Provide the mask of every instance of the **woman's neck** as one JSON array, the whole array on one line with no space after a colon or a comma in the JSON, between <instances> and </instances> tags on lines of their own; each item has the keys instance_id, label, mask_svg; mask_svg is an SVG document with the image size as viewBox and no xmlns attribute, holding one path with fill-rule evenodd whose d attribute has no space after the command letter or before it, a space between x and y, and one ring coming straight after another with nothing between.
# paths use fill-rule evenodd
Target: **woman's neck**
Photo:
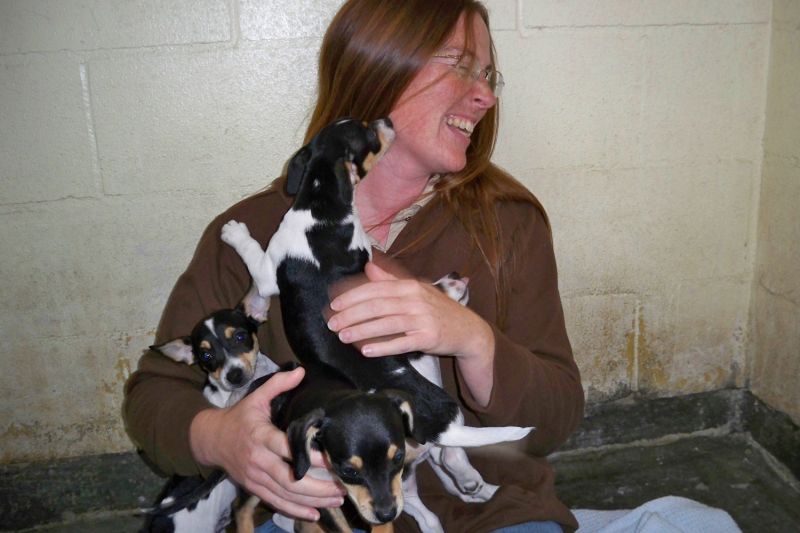
<instances>
[{"instance_id":1,"label":"woman's neck","mask_svg":"<svg viewBox=\"0 0 800 533\"><path fill-rule=\"evenodd\" d=\"M357 187L355 201L359 216L364 227L368 230L372 226L384 224L391 222L397 213L410 206L419 198L428 182L429 176L423 175L412 177L404 176L399 173L393 173L390 167L378 164L370 173Z\"/></svg>"}]
</instances>

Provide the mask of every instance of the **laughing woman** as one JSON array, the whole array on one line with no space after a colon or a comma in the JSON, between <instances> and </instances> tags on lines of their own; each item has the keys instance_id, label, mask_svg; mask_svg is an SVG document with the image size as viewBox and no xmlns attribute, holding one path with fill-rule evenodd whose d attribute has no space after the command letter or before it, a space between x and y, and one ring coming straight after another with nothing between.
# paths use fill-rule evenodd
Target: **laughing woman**
<instances>
[{"instance_id":1,"label":"laughing woman","mask_svg":"<svg viewBox=\"0 0 800 533\"><path fill-rule=\"evenodd\" d=\"M497 102L505 82L496 65L486 8L475 0L348 0L328 27L320 52L318 98L306 135L306 142L325 125L344 115L370 120L389 115L397 132L395 143L356 190L356 208L375 248L415 275L415 279L402 279L372 263L367 266L368 282L335 298L329 325L345 342L358 342L366 357L385 357L416 350L440 356L445 389L459 402L469 426L537 426L521 447L472 451L469 456L486 481L502 487L487 504L464 503L445 491L440 481L425 467L418 469L419 494L449 532L503 531L526 532L573 530L578 524L554 492L554 473L544 457L567 439L582 417L583 393L564 324L550 230L544 210L528 189L490 162L499 123ZM203 401L201 374L151 353L144 355L127 385L124 413L129 434L144 453L162 472L192 475L220 467L272 509L307 521L318 518L317 508L341 505L342 491L331 482L311 479L294 480L284 459L289 458L286 436L269 422L269 399L300 382L302 371L282 374L234 407L214 410ZM215 219L206 230L190 265L175 285L159 325L156 342L186 334L204 314L237 304L250 285L249 275L236 253L219 240L221 226L231 218L244 222L264 247L291 203L279 177L268 190L240 202ZM280 364L293 359L282 329L278 306L273 304L260 336L271 358ZM455 269L470 278L470 307L462 307L425 283ZM416 524L405 514L395 524L396 531L416 531ZM271 521L258 531L279 531Z\"/></svg>"}]
</instances>

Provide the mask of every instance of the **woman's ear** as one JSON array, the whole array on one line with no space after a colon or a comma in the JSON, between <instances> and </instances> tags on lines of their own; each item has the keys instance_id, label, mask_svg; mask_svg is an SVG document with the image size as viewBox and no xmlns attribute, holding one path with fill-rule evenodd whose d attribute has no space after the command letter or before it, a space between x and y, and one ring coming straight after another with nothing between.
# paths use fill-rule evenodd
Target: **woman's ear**
<instances>
[{"instance_id":1,"label":"woman's ear","mask_svg":"<svg viewBox=\"0 0 800 533\"><path fill-rule=\"evenodd\" d=\"M287 433L292 459L292 469L296 480L302 479L307 472L311 465L310 458L312 447L316 440L317 445L313 448L319 448L319 437L325 417L324 409L318 407L303 417L292 422L287 429Z\"/></svg>"}]
</instances>

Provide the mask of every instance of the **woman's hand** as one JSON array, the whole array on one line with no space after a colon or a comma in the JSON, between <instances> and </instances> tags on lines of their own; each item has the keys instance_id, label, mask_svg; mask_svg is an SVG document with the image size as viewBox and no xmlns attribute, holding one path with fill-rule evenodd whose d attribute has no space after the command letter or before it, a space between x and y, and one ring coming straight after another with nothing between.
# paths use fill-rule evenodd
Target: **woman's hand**
<instances>
[{"instance_id":1,"label":"woman's hand","mask_svg":"<svg viewBox=\"0 0 800 533\"><path fill-rule=\"evenodd\" d=\"M291 372L282 372L275 375L262 386L232 407L224 409L210 409L202 411L195 416L190 427L190 442L194 456L200 463L222 467L230 476L248 491L281 512L296 518L314 521L319 519L317 508L339 507L343 502L343 490L331 481L317 480L307 475L300 481L295 480L289 466L283 459L291 459L287 436L270 422L270 402L276 396L297 386L304 375L303 368L298 368ZM312 465L326 467L319 452L312 452Z\"/></svg>"},{"instance_id":2,"label":"woman's hand","mask_svg":"<svg viewBox=\"0 0 800 533\"><path fill-rule=\"evenodd\" d=\"M338 334L343 343L355 343L366 357L376 357L416 351L437 355L455 356L460 370L472 394L479 403L487 405L491 393L493 373L494 335L490 325L474 312L454 301L430 284L411 279L401 279L371 262L364 269L369 282L346 291L332 299L331 307L334 312L328 322L329 328Z\"/></svg>"}]
</instances>

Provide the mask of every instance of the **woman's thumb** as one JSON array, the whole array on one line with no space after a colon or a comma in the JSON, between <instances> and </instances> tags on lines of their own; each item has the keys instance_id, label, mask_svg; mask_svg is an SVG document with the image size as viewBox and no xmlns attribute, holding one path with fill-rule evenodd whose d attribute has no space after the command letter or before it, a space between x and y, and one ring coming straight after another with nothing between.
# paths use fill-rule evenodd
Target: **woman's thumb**
<instances>
[{"instance_id":1,"label":"woman's thumb","mask_svg":"<svg viewBox=\"0 0 800 533\"><path fill-rule=\"evenodd\" d=\"M284 392L293 389L302 381L305 371L301 366L291 371L285 372L277 372L271 376L268 380L257 389L250 394L251 401L257 403L266 410L269 410L271 400Z\"/></svg>"}]
</instances>

